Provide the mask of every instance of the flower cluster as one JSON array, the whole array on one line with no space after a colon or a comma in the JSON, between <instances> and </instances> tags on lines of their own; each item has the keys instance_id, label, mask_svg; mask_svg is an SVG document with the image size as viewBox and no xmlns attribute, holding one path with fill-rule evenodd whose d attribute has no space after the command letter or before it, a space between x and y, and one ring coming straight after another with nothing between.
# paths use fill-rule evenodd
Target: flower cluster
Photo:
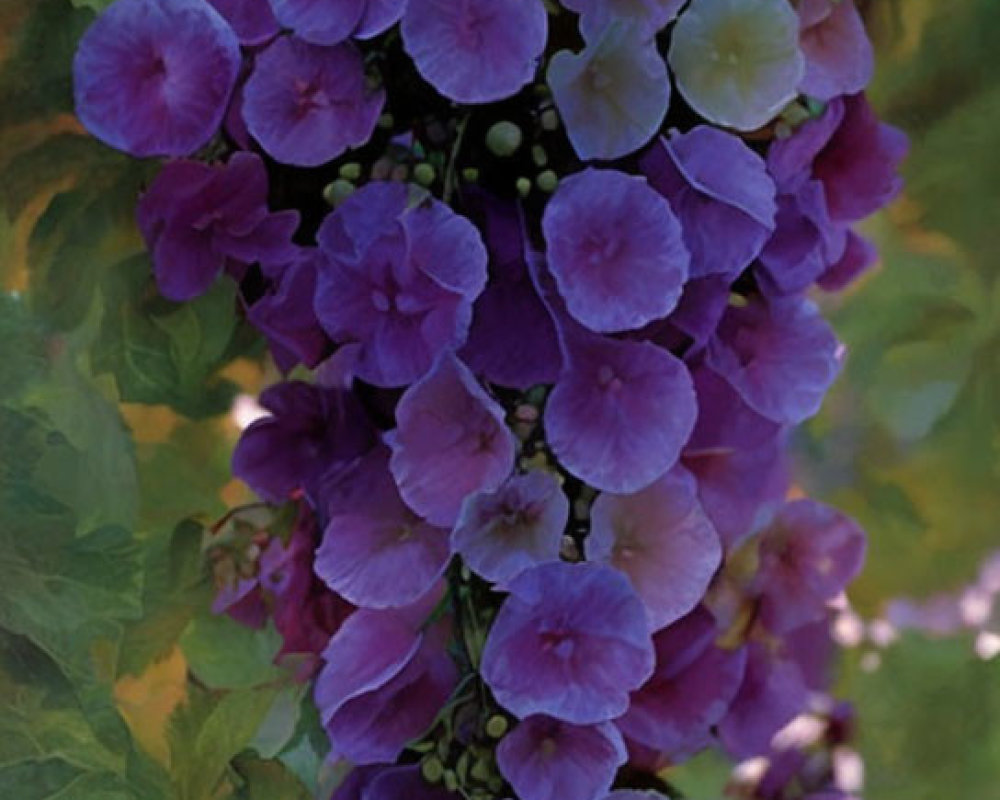
<instances>
[{"instance_id":1,"label":"flower cluster","mask_svg":"<svg viewBox=\"0 0 1000 800\"><path fill-rule=\"evenodd\" d=\"M897 195L905 139L876 118L863 92L872 72L872 51L853 0L310 0L116 0L83 36L74 66L78 117L96 137L132 155L169 157L139 201L138 218L161 294L177 302L195 297L224 275L238 283L242 314L266 337L278 368L311 378L277 383L260 398L268 414L243 431L232 470L272 506L292 509L290 527L240 512L221 529L250 539L239 562L219 555L217 609L255 626L271 614L313 695L335 759L356 765L336 799L651 800L657 772L711 746L742 759L771 752L773 737L828 685L829 607L862 566L865 538L853 520L808 499L791 500L785 449L791 428L816 413L842 362L844 351L807 292L843 288L873 264L875 250L851 227ZM817 786L812 798L841 796L833 784Z\"/></svg>"}]
</instances>

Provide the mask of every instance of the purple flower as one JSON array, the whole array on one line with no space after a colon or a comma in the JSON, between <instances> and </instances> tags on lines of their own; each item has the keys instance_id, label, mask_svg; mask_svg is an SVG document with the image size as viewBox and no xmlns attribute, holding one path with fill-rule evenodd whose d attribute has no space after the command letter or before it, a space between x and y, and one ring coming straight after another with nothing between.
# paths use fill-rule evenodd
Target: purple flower
<instances>
[{"instance_id":1,"label":"purple flower","mask_svg":"<svg viewBox=\"0 0 1000 800\"><path fill-rule=\"evenodd\" d=\"M706 352L706 365L730 383L748 405L760 414L776 422L798 424L818 411L826 392L839 372L842 348L812 302L798 299L770 303L754 299L742 307L731 306Z\"/></svg>"},{"instance_id":2,"label":"purple flower","mask_svg":"<svg viewBox=\"0 0 1000 800\"><path fill-rule=\"evenodd\" d=\"M261 394L260 404L272 414L255 422L244 431L234 451L232 462L233 474L247 483L258 494L271 503L283 503L299 488L311 493L317 488L324 473L339 463L347 462L368 451L375 443L374 433L357 398L353 394L333 389L326 389L297 381L275 384Z\"/></svg>"},{"instance_id":3,"label":"purple flower","mask_svg":"<svg viewBox=\"0 0 1000 800\"><path fill-rule=\"evenodd\" d=\"M615 723L631 743L636 743L675 762L690 756L711 742L711 729L724 717L742 682L746 661L745 650L724 650L716 646L714 641L719 632L710 614L700 607L678 622L653 637L657 660L654 674L631 698L630 710Z\"/></svg>"},{"instance_id":4,"label":"purple flower","mask_svg":"<svg viewBox=\"0 0 1000 800\"><path fill-rule=\"evenodd\" d=\"M683 468L677 467L647 488L632 495L600 494L591 508L591 531L586 541L587 555L590 560L609 563L626 574L646 607L651 630L656 631L674 622L692 610L701 599L721 561L721 548L718 535L698 502L696 481Z\"/></svg>"},{"instance_id":5,"label":"purple flower","mask_svg":"<svg viewBox=\"0 0 1000 800\"><path fill-rule=\"evenodd\" d=\"M469 190L465 199L466 205L481 227L489 255L490 281L476 302L468 340L458 355L478 374L491 383L524 391L538 384L554 383L560 371L562 360L555 326L530 277L525 256L526 240L523 216L515 203L502 201L485 193Z\"/></svg>"},{"instance_id":6,"label":"purple flower","mask_svg":"<svg viewBox=\"0 0 1000 800\"><path fill-rule=\"evenodd\" d=\"M497 746L497 761L501 774L505 777L521 800L602 800L609 790L617 770L627 759L627 753L620 734L613 724L608 722L584 726L574 725L544 716L530 716L519 723Z\"/></svg>"},{"instance_id":7,"label":"purple flower","mask_svg":"<svg viewBox=\"0 0 1000 800\"><path fill-rule=\"evenodd\" d=\"M495 491L508 478L514 466L515 440L504 423L504 410L486 394L470 371L452 353L446 352L439 358L430 372L405 392L396 409L398 427L391 440L392 450L391 469L403 498L409 506L431 523L450 527L455 523L464 500L473 493Z\"/></svg>"},{"instance_id":8,"label":"purple flower","mask_svg":"<svg viewBox=\"0 0 1000 800\"><path fill-rule=\"evenodd\" d=\"M626 789L613 792L606 797L605 800L667 800L664 796L655 791L637 790Z\"/></svg>"},{"instance_id":9,"label":"purple flower","mask_svg":"<svg viewBox=\"0 0 1000 800\"><path fill-rule=\"evenodd\" d=\"M219 127L236 80L240 62L239 42L226 22L205 0L117 0L98 17L81 39L73 64L76 112L84 126L104 143L137 157L189 155L207 142Z\"/></svg>"},{"instance_id":10,"label":"purple flower","mask_svg":"<svg viewBox=\"0 0 1000 800\"><path fill-rule=\"evenodd\" d=\"M269 0L275 14L284 27L289 28L301 39L317 45L335 45L351 37L370 38L382 32L399 20L405 8L406 0Z\"/></svg>"},{"instance_id":11,"label":"purple flower","mask_svg":"<svg viewBox=\"0 0 1000 800\"><path fill-rule=\"evenodd\" d=\"M617 159L638 150L656 134L666 114L670 100L670 83L665 63L658 53L653 41L640 36L637 29L617 23L606 29L600 38L589 42L583 51L577 54L564 50L557 52L550 60L546 78L574 149L581 159Z\"/></svg>"},{"instance_id":12,"label":"purple flower","mask_svg":"<svg viewBox=\"0 0 1000 800\"><path fill-rule=\"evenodd\" d=\"M481 672L499 703L521 718L540 713L574 724L599 723L621 715L628 708L628 693L643 683L653 671L653 650L643 605L620 572L601 565L554 562L535 567L519 575L510 585L510 593L493 624L484 649Z\"/></svg>"},{"instance_id":13,"label":"purple flower","mask_svg":"<svg viewBox=\"0 0 1000 800\"><path fill-rule=\"evenodd\" d=\"M422 777L420 767L415 765L387 768L380 772L366 787L361 800L432 800L459 800L459 796L440 786L431 786Z\"/></svg>"},{"instance_id":14,"label":"purple flower","mask_svg":"<svg viewBox=\"0 0 1000 800\"><path fill-rule=\"evenodd\" d=\"M600 33L610 24L616 21L634 24L644 37L652 37L675 18L687 0L563 0L562 5L580 14L580 26L585 38L592 38Z\"/></svg>"},{"instance_id":15,"label":"purple flower","mask_svg":"<svg viewBox=\"0 0 1000 800\"><path fill-rule=\"evenodd\" d=\"M466 500L451 537L453 549L460 554L470 569L494 583L505 584L528 568L544 562L558 560L565 526L569 518L569 502L555 477L548 472L534 471L523 475L514 475L495 492L472 495Z\"/></svg>"},{"instance_id":16,"label":"purple flower","mask_svg":"<svg viewBox=\"0 0 1000 800\"><path fill-rule=\"evenodd\" d=\"M195 161L175 161L167 163L142 197L137 207L137 222L152 255L157 283L162 295L173 300L187 300L205 292L229 263L247 264L257 261L278 261L292 257L296 251L290 240L299 222L298 211L269 212L267 205L268 182L264 165L256 154L236 152L225 165L214 167Z\"/></svg>"},{"instance_id":17,"label":"purple flower","mask_svg":"<svg viewBox=\"0 0 1000 800\"><path fill-rule=\"evenodd\" d=\"M389 451L384 446L380 446L324 486L324 497L327 520L322 542L316 554L315 571L329 587L357 605L369 608L399 607L412 603L432 587L444 571L451 556L447 529L436 527L417 516L403 503L389 470Z\"/></svg>"},{"instance_id":18,"label":"purple flower","mask_svg":"<svg viewBox=\"0 0 1000 800\"><path fill-rule=\"evenodd\" d=\"M802 0L798 7L800 22L800 44L806 59L805 74L799 86L801 92L822 100L828 100L840 95L852 94L862 91L871 80L874 70L874 52L865 30L864 23L853 0Z\"/></svg>"},{"instance_id":19,"label":"purple flower","mask_svg":"<svg viewBox=\"0 0 1000 800\"><path fill-rule=\"evenodd\" d=\"M315 248L301 248L294 259L278 268L269 267L267 271L273 275L273 282L269 289L246 310L250 322L267 337L275 360L281 370L286 373L299 362L311 368L316 367L330 351L331 343L316 318L313 306L319 266L325 259Z\"/></svg>"},{"instance_id":20,"label":"purple flower","mask_svg":"<svg viewBox=\"0 0 1000 800\"><path fill-rule=\"evenodd\" d=\"M877 262L878 254L875 245L852 230L847 230L844 252L838 261L827 268L819 278L817 282L822 289L833 292L842 290L870 268Z\"/></svg>"},{"instance_id":21,"label":"purple flower","mask_svg":"<svg viewBox=\"0 0 1000 800\"><path fill-rule=\"evenodd\" d=\"M547 13L541 0L409 0L401 28L405 50L413 60L419 73L443 96L460 103L484 103L503 99L514 94L532 79L547 39Z\"/></svg>"},{"instance_id":22,"label":"purple flower","mask_svg":"<svg viewBox=\"0 0 1000 800\"><path fill-rule=\"evenodd\" d=\"M693 109L711 122L744 131L754 130L771 120L795 95L804 71L804 60L798 45L798 18L788 0L692 0L674 27L669 55L678 89Z\"/></svg>"},{"instance_id":23,"label":"purple flower","mask_svg":"<svg viewBox=\"0 0 1000 800\"><path fill-rule=\"evenodd\" d=\"M635 329L667 315L676 305L688 275L689 255L682 241L681 228L668 203L641 178L613 170L588 169L563 180L545 210L542 225L546 241L549 267L570 314L588 328L601 333Z\"/></svg>"},{"instance_id":24,"label":"purple flower","mask_svg":"<svg viewBox=\"0 0 1000 800\"><path fill-rule=\"evenodd\" d=\"M457 684L458 672L445 648L450 634L446 620L424 629L423 625L441 592L434 591L412 607L393 611L360 610L351 616L331 639L323 655L325 664L315 683L315 701L332 744L334 755L360 765L393 762L408 742L421 735L431 723ZM369 797L370 786L364 796Z\"/></svg>"},{"instance_id":25,"label":"purple flower","mask_svg":"<svg viewBox=\"0 0 1000 800\"><path fill-rule=\"evenodd\" d=\"M762 536L760 544L760 565L754 584L761 597L760 610L762 623L775 634L782 634L825 617L828 602L838 595L859 572L863 563L866 545L864 533L853 520L829 507L809 500L799 500L785 505L769 528Z\"/></svg>"},{"instance_id":26,"label":"purple flower","mask_svg":"<svg viewBox=\"0 0 1000 800\"><path fill-rule=\"evenodd\" d=\"M640 166L652 186L666 197L681 223L684 241L691 255L690 273L695 278L719 273L732 280L759 255L775 226L775 187L763 160L736 136L708 126L699 126L686 133L659 139L640 157Z\"/></svg>"},{"instance_id":27,"label":"purple flower","mask_svg":"<svg viewBox=\"0 0 1000 800\"><path fill-rule=\"evenodd\" d=\"M331 262L320 274L315 307L320 322L336 342L359 342L357 376L373 384L390 387L405 385L425 374L441 351L460 346L466 338L472 313L472 303L486 284L487 254L475 226L434 199L408 209L406 187L397 183L372 183L359 190L325 220L316 238Z\"/></svg>"},{"instance_id":28,"label":"purple flower","mask_svg":"<svg viewBox=\"0 0 1000 800\"><path fill-rule=\"evenodd\" d=\"M317 166L338 157L347 149L365 143L372 134L385 100L384 91L367 88L362 57L352 44L345 43L332 47L319 47L293 37L281 37L256 56L254 69L243 90L243 115L249 131L267 153L279 162L300 166Z\"/></svg>"},{"instance_id":29,"label":"purple flower","mask_svg":"<svg viewBox=\"0 0 1000 800\"><path fill-rule=\"evenodd\" d=\"M243 45L254 46L263 44L278 34L281 29L267 0L208 0L230 25Z\"/></svg>"}]
</instances>

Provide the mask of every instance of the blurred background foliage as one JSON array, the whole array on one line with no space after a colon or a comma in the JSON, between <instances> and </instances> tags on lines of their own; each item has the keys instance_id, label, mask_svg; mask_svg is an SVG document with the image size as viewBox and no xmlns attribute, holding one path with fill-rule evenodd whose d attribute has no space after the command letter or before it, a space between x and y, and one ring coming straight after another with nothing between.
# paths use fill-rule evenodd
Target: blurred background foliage
<instances>
[{"instance_id":1,"label":"blurred background foliage","mask_svg":"<svg viewBox=\"0 0 1000 800\"><path fill-rule=\"evenodd\" d=\"M200 552L203 526L248 497L227 471L236 428L228 412L239 388L253 393L270 380L260 346L233 314L234 292L223 284L194 303L178 307L156 296L132 217L135 194L156 165L132 162L86 137L72 115L70 65L75 41L104 0L0 0L0 511L0 796L29 800L126 800L310 797L328 779L318 761L322 736L299 687L267 663L277 647L273 631L249 632L208 613L211 589ZM996 0L871 0L866 4L882 58L873 97L885 116L912 136L905 197L868 227L883 249L882 267L845 296L827 300L835 325L850 349L849 366L822 413L798 437L798 458L803 489L856 515L871 534L869 565L850 598L865 619L882 615L891 599L961 591L997 544L1000 515L1000 216L1000 61L995 53L1000 7ZM860 706L868 800L997 796L1000 759L1000 659L985 661L973 652L973 631L944 638L909 632L874 658L864 643L845 656L839 690ZM725 777L722 763L708 755L676 774L677 784L696 800L715 800Z\"/></svg>"}]
</instances>

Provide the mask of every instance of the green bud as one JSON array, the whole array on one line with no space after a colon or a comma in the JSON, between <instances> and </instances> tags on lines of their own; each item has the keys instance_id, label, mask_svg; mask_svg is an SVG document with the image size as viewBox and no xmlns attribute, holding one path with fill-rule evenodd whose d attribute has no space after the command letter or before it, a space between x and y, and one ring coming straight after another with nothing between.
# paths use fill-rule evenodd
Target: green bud
<instances>
[{"instance_id":1,"label":"green bud","mask_svg":"<svg viewBox=\"0 0 1000 800\"><path fill-rule=\"evenodd\" d=\"M462 169L462 177L466 182L473 183L477 182L479 177L479 170L476 168L471 167Z\"/></svg>"},{"instance_id":2,"label":"green bud","mask_svg":"<svg viewBox=\"0 0 1000 800\"><path fill-rule=\"evenodd\" d=\"M490 738L499 739L505 735L509 727L508 720L502 715L497 714L491 717L487 722L485 728L487 734Z\"/></svg>"},{"instance_id":3,"label":"green bud","mask_svg":"<svg viewBox=\"0 0 1000 800\"><path fill-rule=\"evenodd\" d=\"M486 145L493 154L500 157L508 157L514 154L522 144L523 136L520 128L514 123L507 121L502 121L496 123L489 128L486 135Z\"/></svg>"},{"instance_id":4,"label":"green bud","mask_svg":"<svg viewBox=\"0 0 1000 800\"><path fill-rule=\"evenodd\" d=\"M339 170L339 176L344 179L350 181L357 181L361 176L362 172L362 168L360 164L356 162L349 162L341 166Z\"/></svg>"},{"instance_id":5,"label":"green bud","mask_svg":"<svg viewBox=\"0 0 1000 800\"><path fill-rule=\"evenodd\" d=\"M550 170L545 170L536 177L536 184L540 190L546 193L551 193L555 191L558 185L559 181L558 177L554 171Z\"/></svg>"},{"instance_id":6,"label":"green bud","mask_svg":"<svg viewBox=\"0 0 1000 800\"><path fill-rule=\"evenodd\" d=\"M557 112L553 109L547 109L540 115L540 120L542 128L547 131L555 131L559 126L559 118Z\"/></svg>"},{"instance_id":7,"label":"green bud","mask_svg":"<svg viewBox=\"0 0 1000 800\"><path fill-rule=\"evenodd\" d=\"M516 189L519 195L523 198L527 197L531 190L531 181L525 177L519 177L516 182Z\"/></svg>"},{"instance_id":8,"label":"green bud","mask_svg":"<svg viewBox=\"0 0 1000 800\"><path fill-rule=\"evenodd\" d=\"M444 773L444 784L447 791L454 793L458 788L458 780L454 771L450 770L446 770Z\"/></svg>"},{"instance_id":9,"label":"green bud","mask_svg":"<svg viewBox=\"0 0 1000 800\"><path fill-rule=\"evenodd\" d=\"M436 172L433 166L427 163L423 162L415 166L413 172L413 176L417 183L425 187L431 186L436 181Z\"/></svg>"},{"instance_id":10,"label":"green bud","mask_svg":"<svg viewBox=\"0 0 1000 800\"><path fill-rule=\"evenodd\" d=\"M532 159L536 166L543 167L548 163L548 157L544 148L540 145L537 144L533 146L531 151Z\"/></svg>"},{"instance_id":11,"label":"green bud","mask_svg":"<svg viewBox=\"0 0 1000 800\"><path fill-rule=\"evenodd\" d=\"M436 757L432 756L421 762L421 771L422 775L427 782L431 784L439 783L445 775L445 771L441 762Z\"/></svg>"},{"instance_id":12,"label":"green bud","mask_svg":"<svg viewBox=\"0 0 1000 800\"><path fill-rule=\"evenodd\" d=\"M395 124L394 118L391 113L385 112L378 119L377 124L379 128L385 130L393 128Z\"/></svg>"},{"instance_id":13,"label":"green bud","mask_svg":"<svg viewBox=\"0 0 1000 800\"><path fill-rule=\"evenodd\" d=\"M336 207L354 192L356 187L350 182L346 180L338 178L324 188L323 193L324 200L332 207Z\"/></svg>"}]
</instances>

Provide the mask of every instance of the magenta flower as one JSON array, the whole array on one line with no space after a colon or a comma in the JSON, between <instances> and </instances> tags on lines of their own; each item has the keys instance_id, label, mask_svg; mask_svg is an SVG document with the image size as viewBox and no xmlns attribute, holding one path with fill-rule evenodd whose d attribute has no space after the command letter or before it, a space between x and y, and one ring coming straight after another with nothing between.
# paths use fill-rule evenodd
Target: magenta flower
<instances>
[{"instance_id":1,"label":"magenta flower","mask_svg":"<svg viewBox=\"0 0 1000 800\"><path fill-rule=\"evenodd\" d=\"M226 21L205 0L117 0L98 17L81 39L73 64L76 112L86 129L107 144L135 156L186 156L204 145L220 126L237 77L240 61L239 43Z\"/></svg>"},{"instance_id":2,"label":"magenta flower","mask_svg":"<svg viewBox=\"0 0 1000 800\"><path fill-rule=\"evenodd\" d=\"M263 44L278 34L280 28L269 3L264 0L208 0L230 25L242 44L248 46L255 46Z\"/></svg>"},{"instance_id":3,"label":"magenta flower","mask_svg":"<svg viewBox=\"0 0 1000 800\"><path fill-rule=\"evenodd\" d=\"M584 726L569 724L546 716L530 716L520 722L497 746L497 761L501 774L505 777L521 800L603 800L610 788L617 770L627 759L625 745L618 730L609 722Z\"/></svg>"},{"instance_id":4,"label":"magenta flower","mask_svg":"<svg viewBox=\"0 0 1000 800\"><path fill-rule=\"evenodd\" d=\"M483 654L481 673L499 703L521 718L540 713L574 724L591 724L605 721L621 715L628 708L628 693L643 683L653 671L653 651L643 605L620 572L601 565L554 562L534 567L515 578L509 587L510 591L490 631Z\"/></svg>"},{"instance_id":5,"label":"magenta flower","mask_svg":"<svg viewBox=\"0 0 1000 800\"><path fill-rule=\"evenodd\" d=\"M686 133L659 139L640 157L640 167L652 186L666 198L681 224L684 242L691 254L690 272L693 278L721 274L732 280L758 256L775 227L775 187L763 160L738 137L709 126L699 126Z\"/></svg>"},{"instance_id":6,"label":"magenta flower","mask_svg":"<svg viewBox=\"0 0 1000 800\"><path fill-rule=\"evenodd\" d=\"M270 213L267 206L268 181L263 162L256 154L236 152L225 165L213 167L196 161L175 161L167 163L142 197L137 207L137 222L152 255L158 288L165 297L174 300L188 300L205 292L227 265L291 259L297 251L290 240L299 224L299 213L293 210Z\"/></svg>"},{"instance_id":7,"label":"magenta flower","mask_svg":"<svg viewBox=\"0 0 1000 800\"><path fill-rule=\"evenodd\" d=\"M396 409L398 427L391 439L392 453L391 468L401 495L408 505L433 525L454 526L465 498L478 492L490 492L499 488L513 470L515 440L505 424L503 409L487 395L470 371L451 353L443 353L429 373L405 392Z\"/></svg>"},{"instance_id":8,"label":"magenta flower","mask_svg":"<svg viewBox=\"0 0 1000 800\"><path fill-rule=\"evenodd\" d=\"M800 45L805 57L805 74L799 86L801 92L822 100L828 100L840 95L854 94L863 90L871 81L874 70L874 52L865 30L864 23L853 0L802 0L798 7L800 22Z\"/></svg>"},{"instance_id":9,"label":"magenta flower","mask_svg":"<svg viewBox=\"0 0 1000 800\"><path fill-rule=\"evenodd\" d=\"M826 392L839 372L842 357L841 346L813 303L805 300L792 299L781 302L750 301L745 307L731 307L723 319L716 336L709 344L706 356L706 365L728 381L750 407L775 422L796 424L812 416L818 411Z\"/></svg>"},{"instance_id":10,"label":"magenta flower","mask_svg":"<svg viewBox=\"0 0 1000 800\"><path fill-rule=\"evenodd\" d=\"M375 183L360 189L324 221L316 238L331 262L320 274L315 304L318 319L334 341L359 343L356 375L371 383L388 387L403 386L425 374L441 351L461 346L468 332L473 302L486 284L487 255L476 227L438 201L430 199L411 209L407 205L407 188L399 183Z\"/></svg>"},{"instance_id":11,"label":"magenta flower","mask_svg":"<svg viewBox=\"0 0 1000 800\"><path fill-rule=\"evenodd\" d=\"M610 24L617 22L634 24L643 36L650 38L674 19L687 0L562 0L562 5L580 14L580 26L584 37L590 39L599 34Z\"/></svg>"},{"instance_id":12,"label":"magenta flower","mask_svg":"<svg viewBox=\"0 0 1000 800\"><path fill-rule=\"evenodd\" d=\"M655 136L666 114L670 100L670 83L666 67L652 40L642 37L637 29L623 24L615 24L607 28L599 38L588 42L584 50L576 54L566 50L559 51L550 60L546 77L573 148L582 160L620 158L638 150Z\"/></svg>"},{"instance_id":13,"label":"magenta flower","mask_svg":"<svg viewBox=\"0 0 1000 800\"><path fill-rule=\"evenodd\" d=\"M676 306L688 274L689 254L682 240L681 228L668 203L642 179L613 170L588 169L563 180L546 207L542 224L546 241L549 267L570 314L585 326L600 333L636 329L653 320L665 317Z\"/></svg>"},{"instance_id":14,"label":"magenta flower","mask_svg":"<svg viewBox=\"0 0 1000 800\"><path fill-rule=\"evenodd\" d=\"M550 473L535 471L522 475L514 475L495 492L472 495L465 502L451 537L452 546L471 570L494 583L505 584L525 570L538 564L558 560L564 530L569 518L569 502L555 477Z\"/></svg>"},{"instance_id":15,"label":"magenta flower","mask_svg":"<svg viewBox=\"0 0 1000 800\"><path fill-rule=\"evenodd\" d=\"M823 618L829 601L833 600L860 571L864 559L866 544L864 533L853 520L829 507L809 500L800 500L784 505L772 524L762 535L760 543L760 566L754 584L761 597L760 610L762 623L774 633L779 635Z\"/></svg>"},{"instance_id":16,"label":"magenta flower","mask_svg":"<svg viewBox=\"0 0 1000 800\"><path fill-rule=\"evenodd\" d=\"M651 630L656 631L669 625L691 611L704 595L713 576L720 564L722 553L718 535L699 504L695 480L681 466L676 468L639 493L628 495L600 494L591 508L591 530L587 540L587 555L590 560L608 563L625 573L646 607Z\"/></svg>"},{"instance_id":17,"label":"magenta flower","mask_svg":"<svg viewBox=\"0 0 1000 800\"><path fill-rule=\"evenodd\" d=\"M444 572L451 554L448 539L448 530L426 522L411 511L401 498L389 470L389 451L381 445L323 487L327 520L322 542L316 554L315 571L329 587L357 605L369 608L397 607L413 603L430 589Z\"/></svg>"},{"instance_id":18,"label":"magenta flower","mask_svg":"<svg viewBox=\"0 0 1000 800\"><path fill-rule=\"evenodd\" d=\"M710 614L700 607L683 619L653 637L657 660L654 674L631 698L629 711L615 723L631 743L636 743L675 762L692 755L711 742L713 727L724 717L742 682L746 661L746 650L724 650L716 646L714 641L719 632Z\"/></svg>"},{"instance_id":19,"label":"magenta flower","mask_svg":"<svg viewBox=\"0 0 1000 800\"><path fill-rule=\"evenodd\" d=\"M274 41L256 57L253 71L243 89L243 115L249 131L265 151L279 162L300 166L316 166L332 160L349 148L364 144L372 134L384 103L384 91L367 88L361 55L351 44L345 43L332 47L318 47L294 37L283 37Z\"/></svg>"},{"instance_id":20,"label":"magenta flower","mask_svg":"<svg viewBox=\"0 0 1000 800\"><path fill-rule=\"evenodd\" d=\"M276 16L283 26L292 30L300 38L316 45L336 45L351 37L370 38L384 31L401 18L407 0L269 0Z\"/></svg>"},{"instance_id":21,"label":"magenta flower","mask_svg":"<svg viewBox=\"0 0 1000 800\"><path fill-rule=\"evenodd\" d=\"M547 13L541 0L409 0L402 22L401 30L405 49L413 60L419 73L443 96L460 103L484 103L503 99L513 95L532 79L547 41Z\"/></svg>"}]
</instances>

